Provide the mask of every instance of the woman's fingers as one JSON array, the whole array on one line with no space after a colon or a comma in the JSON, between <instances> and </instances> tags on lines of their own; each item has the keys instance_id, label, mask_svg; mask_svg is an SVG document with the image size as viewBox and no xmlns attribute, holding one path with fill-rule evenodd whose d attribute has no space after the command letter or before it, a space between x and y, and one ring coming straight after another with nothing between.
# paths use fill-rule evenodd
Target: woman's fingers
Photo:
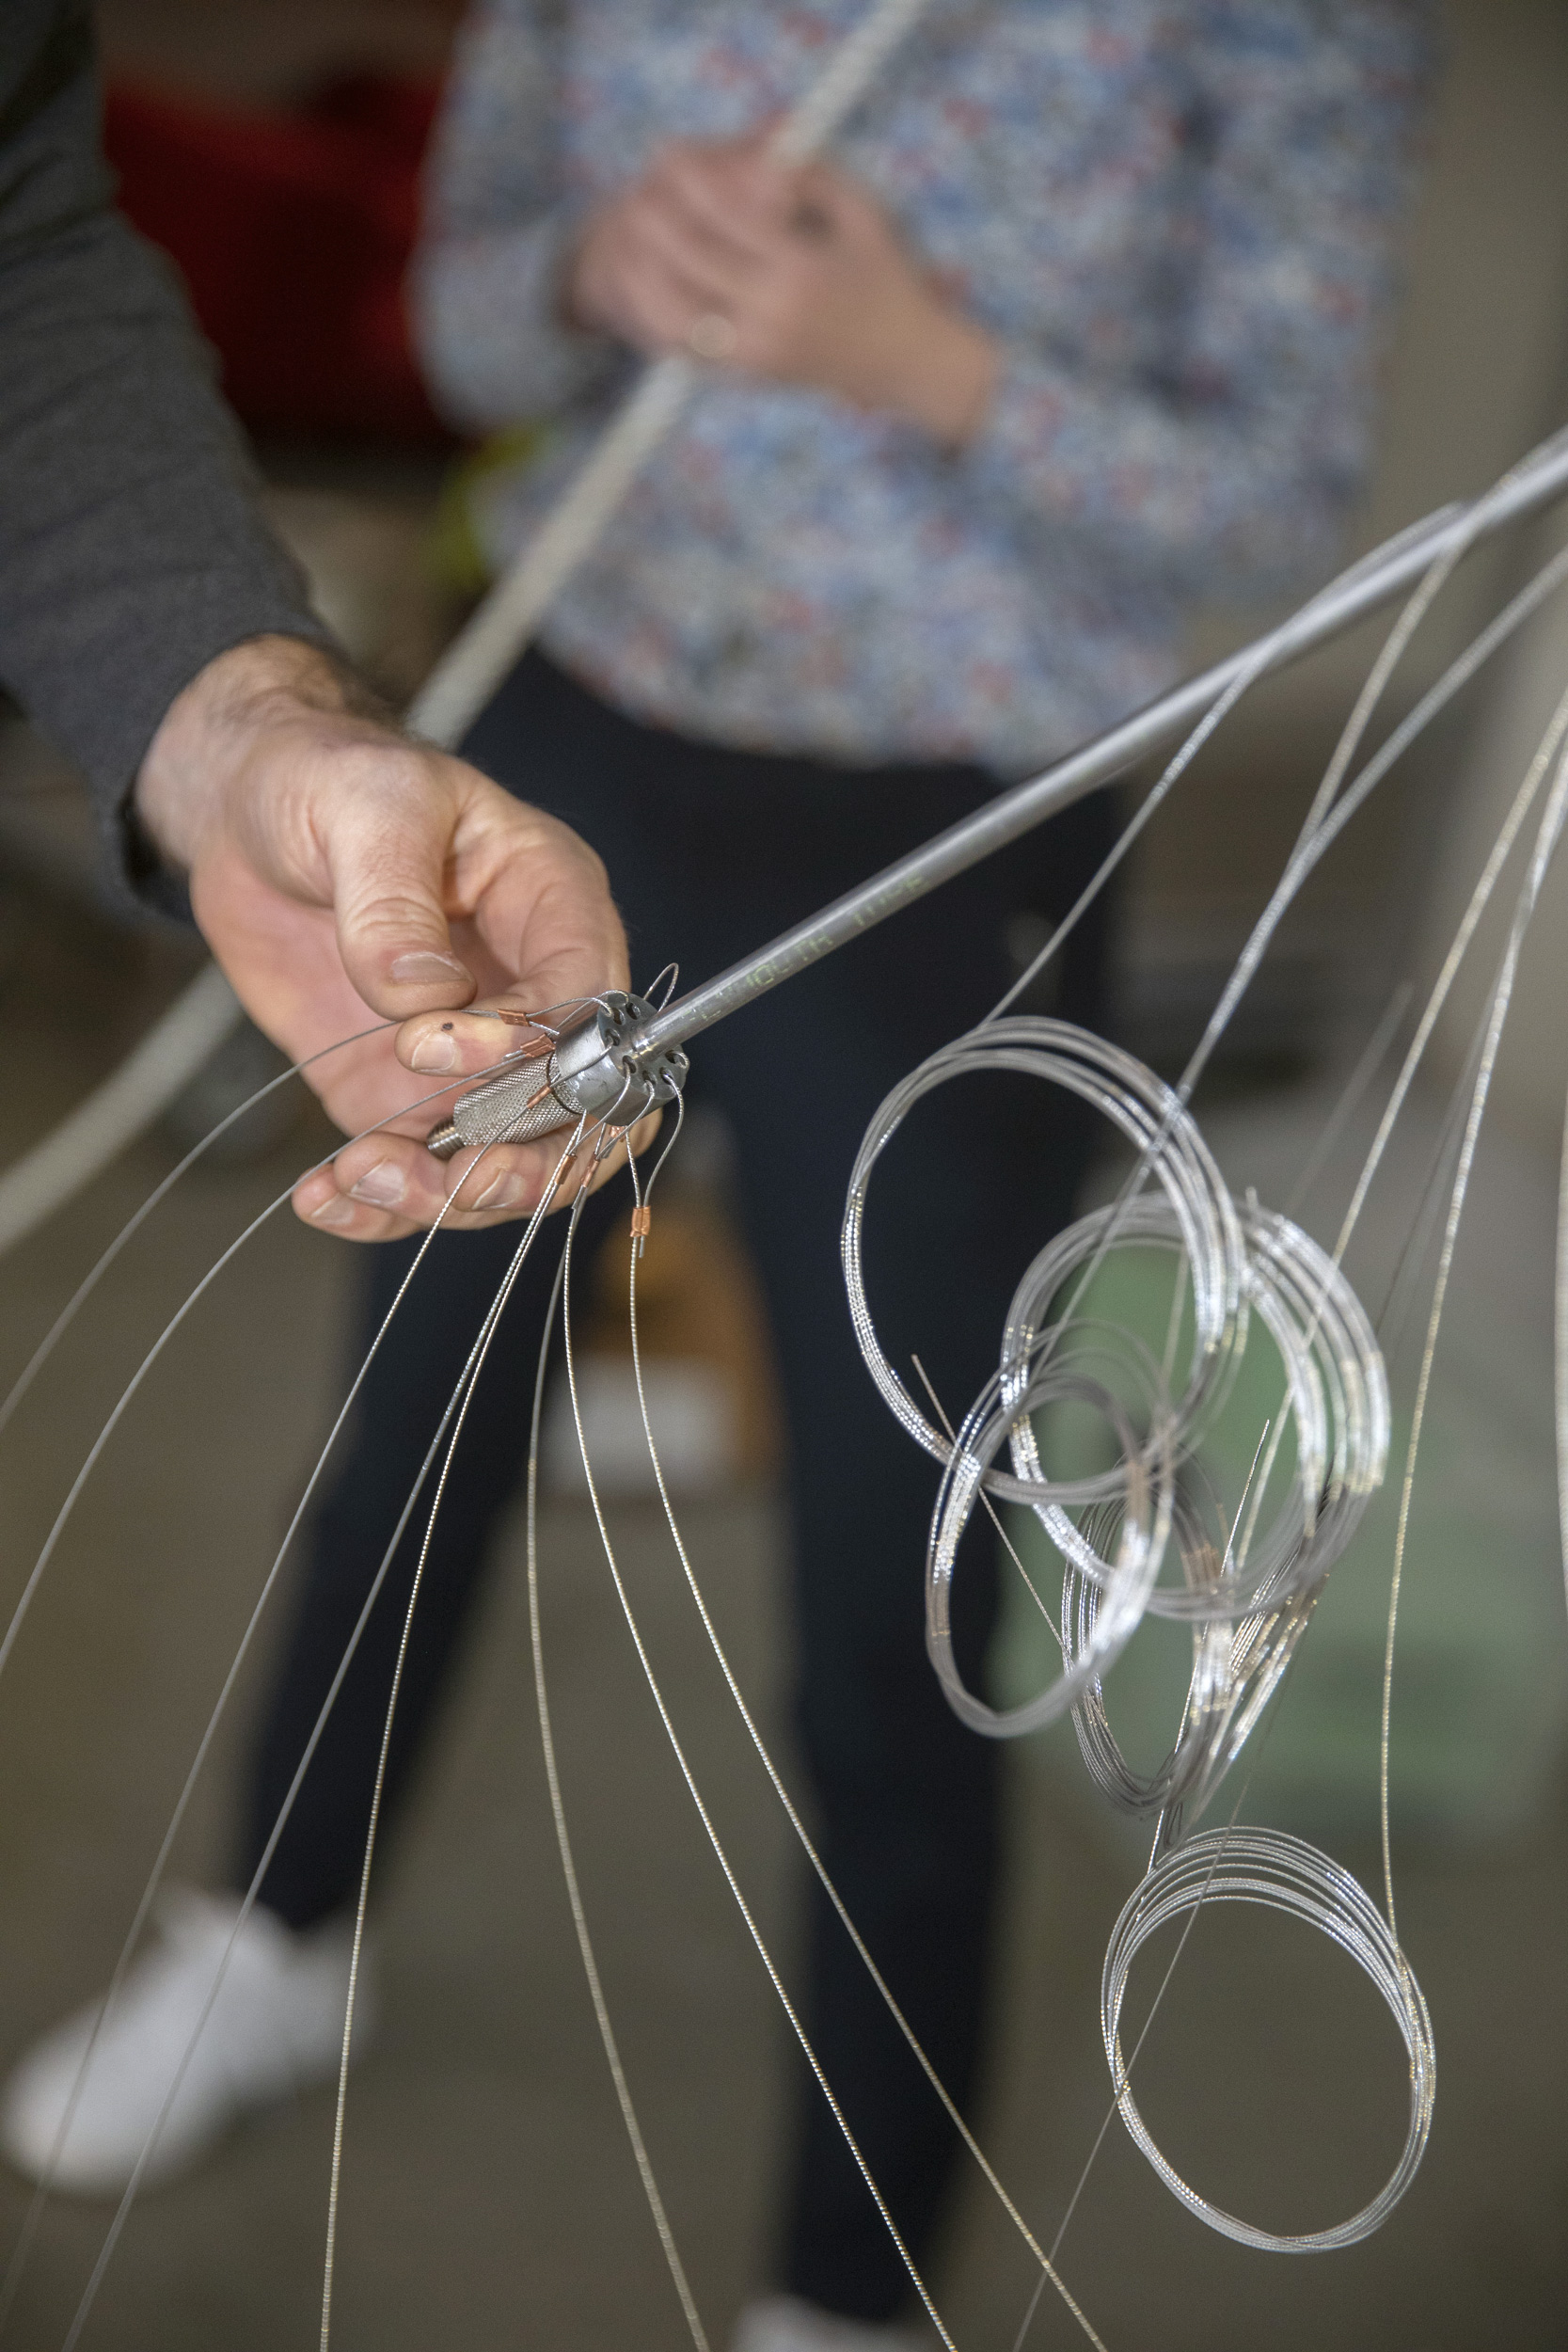
<instances>
[{"instance_id":1,"label":"woman's fingers","mask_svg":"<svg viewBox=\"0 0 1568 2352\"><path fill-rule=\"evenodd\" d=\"M673 204L649 195L635 224L638 268L661 269L692 297L711 303L735 297L768 262L768 251L752 252L712 237Z\"/></svg>"},{"instance_id":2,"label":"woman's fingers","mask_svg":"<svg viewBox=\"0 0 1568 2352\"><path fill-rule=\"evenodd\" d=\"M800 237L796 219L804 181L800 170L771 166L754 139L705 145L674 142L660 151L643 177L595 216L580 247L571 295L577 313L648 351L686 348L693 319L715 310L739 326Z\"/></svg>"},{"instance_id":3,"label":"woman's fingers","mask_svg":"<svg viewBox=\"0 0 1568 2352\"><path fill-rule=\"evenodd\" d=\"M734 289L739 273L757 264L743 252L705 233L666 189L657 191L643 183L620 199L592 224L581 246L571 289L574 312L586 323L605 328L641 349L666 349L681 344L693 314L722 305Z\"/></svg>"},{"instance_id":4,"label":"woman's fingers","mask_svg":"<svg viewBox=\"0 0 1568 2352\"><path fill-rule=\"evenodd\" d=\"M626 226L622 310L634 323L637 339L643 347L663 350L685 348L693 321L705 312L719 312L733 322L743 321L786 256L783 240L770 249L744 250L707 234L669 199L650 193Z\"/></svg>"},{"instance_id":5,"label":"woman's fingers","mask_svg":"<svg viewBox=\"0 0 1568 2352\"><path fill-rule=\"evenodd\" d=\"M657 157L642 186L647 199L667 210L690 238L717 256L729 256L738 265L765 262L783 236L788 235L795 199L795 174L771 170L752 154L742 156L731 148L704 149L674 143Z\"/></svg>"}]
</instances>

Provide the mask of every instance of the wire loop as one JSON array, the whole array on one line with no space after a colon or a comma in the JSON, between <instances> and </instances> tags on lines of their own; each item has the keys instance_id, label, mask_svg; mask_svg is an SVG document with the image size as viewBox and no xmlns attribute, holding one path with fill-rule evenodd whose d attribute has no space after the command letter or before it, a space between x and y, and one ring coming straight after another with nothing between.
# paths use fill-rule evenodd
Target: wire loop
<instances>
[{"instance_id":1,"label":"wire loop","mask_svg":"<svg viewBox=\"0 0 1568 2352\"><path fill-rule=\"evenodd\" d=\"M1429 2137L1435 2092L1435 2049L1425 2000L1386 1919L1354 1878L1327 1855L1287 1833L1243 1825L1195 1836L1154 1867L1133 1891L1113 1929L1102 1975L1101 2024L1118 2109L1131 2137L1168 2188L1199 2219L1223 2235L1260 2250L1289 2253L1326 2252L1352 2246L1379 2228L1413 2181ZM1132 2097L1120 2045L1121 2018L1132 1963L1144 1944L1163 1926L1212 1902L1253 1902L1302 1920L1327 1935L1361 1967L1386 2001L1401 2032L1410 2069L1410 2123L1402 2155L1383 2189L1355 2215L1328 2229L1293 2234L1269 2233L1211 2203L1190 2185L1157 2147Z\"/></svg>"}]
</instances>

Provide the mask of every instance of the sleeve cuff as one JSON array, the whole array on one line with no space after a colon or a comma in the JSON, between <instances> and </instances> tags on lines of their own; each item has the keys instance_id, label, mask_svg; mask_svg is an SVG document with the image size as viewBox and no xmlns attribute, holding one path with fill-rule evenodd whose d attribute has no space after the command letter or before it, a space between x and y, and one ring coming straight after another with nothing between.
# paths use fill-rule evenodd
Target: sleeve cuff
<instances>
[{"instance_id":1,"label":"sleeve cuff","mask_svg":"<svg viewBox=\"0 0 1568 2352\"><path fill-rule=\"evenodd\" d=\"M194 581L179 598L150 596L134 644L121 631L101 693L77 707L69 724L52 723L52 713L36 707L31 715L83 771L98 814L112 874L139 899L178 916L189 915L183 879L170 873L135 818L131 797L146 753L170 705L211 661L238 645L268 634L298 639L341 656L331 631L291 598L258 596L255 578L236 576Z\"/></svg>"}]
</instances>

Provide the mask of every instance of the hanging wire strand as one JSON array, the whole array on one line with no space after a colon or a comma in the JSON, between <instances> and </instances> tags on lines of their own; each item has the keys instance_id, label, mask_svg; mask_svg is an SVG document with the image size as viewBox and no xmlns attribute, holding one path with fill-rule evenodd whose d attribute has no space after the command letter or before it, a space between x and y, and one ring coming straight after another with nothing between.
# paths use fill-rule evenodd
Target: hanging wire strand
<instances>
[{"instance_id":1,"label":"hanging wire strand","mask_svg":"<svg viewBox=\"0 0 1568 2352\"><path fill-rule=\"evenodd\" d=\"M306 1170L252 1219L207 1270L166 1325L119 1395L83 1462L43 1543L0 1641L0 1675L4 1674L40 1586L83 1492L105 1449L145 1381L195 1307L264 1225L288 1202L299 1182L327 1167L350 1145L390 1127L394 1120L451 1091L451 1084L433 1089L338 1146Z\"/></svg>"},{"instance_id":2,"label":"hanging wire strand","mask_svg":"<svg viewBox=\"0 0 1568 2352\"><path fill-rule=\"evenodd\" d=\"M1566 1105L1559 1182L1554 1299L1554 1426L1560 1546L1566 1600L1568 1597L1568 1107Z\"/></svg>"},{"instance_id":3,"label":"hanging wire strand","mask_svg":"<svg viewBox=\"0 0 1568 2352\"><path fill-rule=\"evenodd\" d=\"M62 2352L73 2352L138 2194L150 2157L181 2086L198 2041L222 1988L240 1938L257 1902L261 1889L395 1557L493 1326L493 1312L487 1314L407 1496L244 1897L200 2015L187 2040L180 2064L126 2185L83 2295ZM519 1249L529 1247L554 1200L549 1189L529 1219Z\"/></svg>"},{"instance_id":4,"label":"hanging wire strand","mask_svg":"<svg viewBox=\"0 0 1568 2352\"><path fill-rule=\"evenodd\" d=\"M598 1534L619 1604L664 1732L713 1852L787 2021L924 2308L947 2351L955 2352L952 2338L892 2216L833 2090L825 2074L719 1835L670 1713L666 1698L652 1665L621 1572L594 1471L583 1422L571 1328L571 1254L578 1213L575 1209L566 1245L562 1291L562 1328L568 1386L578 1445Z\"/></svg>"},{"instance_id":5,"label":"hanging wire strand","mask_svg":"<svg viewBox=\"0 0 1568 2352\"><path fill-rule=\"evenodd\" d=\"M1398 982L1383 1013L1344 1086L1285 1203L1284 1215L1293 1217L1308 1195L1362 1102L1394 1041L1414 994L1414 983L1406 979Z\"/></svg>"},{"instance_id":6,"label":"hanging wire strand","mask_svg":"<svg viewBox=\"0 0 1568 2352\"><path fill-rule=\"evenodd\" d=\"M551 1295L540 1354L531 1421L527 1498L527 1569L531 1642L537 1715L553 1826L580 1959L614 2091L645 2199L696 2352L706 2352L706 2337L662 2197L623 2063L590 1931L565 1812L546 1677L539 1574L538 1488L540 1440L546 1378L565 1270L564 1251Z\"/></svg>"},{"instance_id":7,"label":"hanging wire strand","mask_svg":"<svg viewBox=\"0 0 1568 2352\"><path fill-rule=\"evenodd\" d=\"M4 2332L103 2032L113 2010L162 1885L170 1854L244 1666L295 1537L339 1438L399 1310L443 1221L440 1217L424 1237L358 1369L309 1477L255 1602L178 1798L91 2027L41 2176L36 2187L0 2288L0 2338Z\"/></svg>"},{"instance_id":8,"label":"hanging wire strand","mask_svg":"<svg viewBox=\"0 0 1568 2352\"><path fill-rule=\"evenodd\" d=\"M320 2352L329 2352L349 2071L371 1883L392 1735L415 1618L432 1545L451 1467L494 1336L538 1234L583 1137L586 1121L579 1120L555 1168L538 1209L531 1216L490 1308L470 1367L466 1367L462 1393L451 1425L411 1582L388 1693L375 1771L353 1930L347 1995L340 2055L329 2179L319 2340Z\"/></svg>"},{"instance_id":9,"label":"hanging wire strand","mask_svg":"<svg viewBox=\"0 0 1568 2352\"><path fill-rule=\"evenodd\" d=\"M4 1430L53 1352L105 1273L137 1232L191 1168L226 1132L275 1091L328 1056L398 1025L379 1023L338 1041L270 1079L213 1127L166 1175L121 1227L63 1308L0 1404L0 1434Z\"/></svg>"},{"instance_id":10,"label":"hanging wire strand","mask_svg":"<svg viewBox=\"0 0 1568 2352\"><path fill-rule=\"evenodd\" d=\"M1562 752L1549 793L1491 998L1481 1061L1474 1083L1458 1166L1452 1185L1416 1393L1416 1401L1401 1490L1384 1663L1379 1751L1379 1807L1386 1909L1390 1937L1397 1936L1393 1879L1389 1794L1392 1688L1398 1614L1417 1463L1430 1395L1432 1375L1459 1232L1501 1037L1511 1005L1524 941L1568 812L1568 752Z\"/></svg>"},{"instance_id":11,"label":"hanging wire strand","mask_svg":"<svg viewBox=\"0 0 1568 2352\"><path fill-rule=\"evenodd\" d=\"M637 1314L637 1252L633 1252L628 1283L628 1311L634 1377L644 1438L665 1520L699 1619L737 1713L796 1839L879 1996L996 2199L1085 2335L1098 2346L1100 2338L1047 2257L943 2083L866 1947L802 1820L756 1723L710 1613L673 1506L653 1427L648 1403ZM1013 1556L1026 1582L1030 1581L1015 1552Z\"/></svg>"}]
</instances>

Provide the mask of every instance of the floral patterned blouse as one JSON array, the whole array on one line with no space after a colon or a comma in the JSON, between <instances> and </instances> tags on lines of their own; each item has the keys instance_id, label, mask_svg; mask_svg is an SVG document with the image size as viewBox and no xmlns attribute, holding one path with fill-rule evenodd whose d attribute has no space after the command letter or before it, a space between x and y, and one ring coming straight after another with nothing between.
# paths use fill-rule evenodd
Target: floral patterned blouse
<instances>
[{"instance_id":1,"label":"floral patterned blouse","mask_svg":"<svg viewBox=\"0 0 1568 2352\"><path fill-rule=\"evenodd\" d=\"M812 391L715 377L645 473L541 631L551 655L627 712L703 739L845 761L974 760L1006 776L1026 772L1156 693L1177 674L1183 618L1196 600L1272 595L1323 576L1368 458L1379 341L1431 52L1424 0L936 0L846 125L833 150L1006 353L997 395L976 439L953 454L909 424ZM515 551L628 386L637 363L616 344L563 328L557 307L562 258L583 217L671 135L731 136L784 109L870 0L483 0L466 26L436 148L413 298L429 379L452 421L481 430L547 418L544 453L523 473L490 478L481 526L497 563Z\"/></svg>"}]
</instances>

